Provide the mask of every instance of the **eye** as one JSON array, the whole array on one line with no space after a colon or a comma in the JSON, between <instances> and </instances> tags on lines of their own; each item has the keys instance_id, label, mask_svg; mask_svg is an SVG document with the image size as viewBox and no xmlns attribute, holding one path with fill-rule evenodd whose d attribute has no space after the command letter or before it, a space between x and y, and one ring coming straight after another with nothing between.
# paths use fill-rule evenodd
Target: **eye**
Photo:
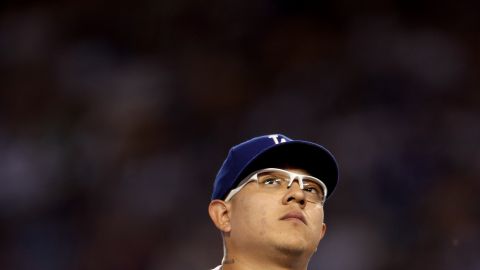
<instances>
[{"instance_id":1,"label":"eye","mask_svg":"<svg viewBox=\"0 0 480 270\"><path fill-rule=\"evenodd\" d=\"M281 183L281 180L277 178L268 178L264 180L263 183L263 184L268 185L277 185Z\"/></svg>"},{"instance_id":2,"label":"eye","mask_svg":"<svg viewBox=\"0 0 480 270\"><path fill-rule=\"evenodd\" d=\"M303 190L310 193L315 194L322 194L322 191L318 186L314 185L306 185Z\"/></svg>"}]
</instances>

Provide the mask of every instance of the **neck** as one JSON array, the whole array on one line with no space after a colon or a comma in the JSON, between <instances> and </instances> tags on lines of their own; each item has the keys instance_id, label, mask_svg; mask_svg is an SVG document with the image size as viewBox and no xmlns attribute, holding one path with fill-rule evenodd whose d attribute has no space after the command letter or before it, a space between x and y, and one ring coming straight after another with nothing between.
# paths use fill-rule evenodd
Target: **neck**
<instances>
[{"instance_id":1,"label":"neck","mask_svg":"<svg viewBox=\"0 0 480 270\"><path fill-rule=\"evenodd\" d=\"M222 270L255 270L259 269L280 270L307 270L308 260L303 257L293 257L289 255L284 254L279 250L275 255L270 257L256 254L235 254L232 252L228 253L225 249L225 254L222 263Z\"/></svg>"}]
</instances>

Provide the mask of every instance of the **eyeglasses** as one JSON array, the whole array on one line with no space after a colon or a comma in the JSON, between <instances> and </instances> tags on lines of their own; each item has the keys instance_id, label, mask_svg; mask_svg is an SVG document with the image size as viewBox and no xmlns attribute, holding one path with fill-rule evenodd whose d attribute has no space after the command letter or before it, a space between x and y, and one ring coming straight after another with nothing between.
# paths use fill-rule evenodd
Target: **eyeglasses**
<instances>
[{"instance_id":1,"label":"eyeglasses","mask_svg":"<svg viewBox=\"0 0 480 270\"><path fill-rule=\"evenodd\" d=\"M240 182L238 187L230 191L225 200L227 202L247 184L253 181L256 181L261 189L270 192L276 192L290 188L294 180L296 180L303 191L305 195L306 200L313 203L319 203L324 204L327 193L327 189L324 183L319 179L313 176L294 173L289 171L275 168L268 168L256 171L255 171Z\"/></svg>"}]
</instances>

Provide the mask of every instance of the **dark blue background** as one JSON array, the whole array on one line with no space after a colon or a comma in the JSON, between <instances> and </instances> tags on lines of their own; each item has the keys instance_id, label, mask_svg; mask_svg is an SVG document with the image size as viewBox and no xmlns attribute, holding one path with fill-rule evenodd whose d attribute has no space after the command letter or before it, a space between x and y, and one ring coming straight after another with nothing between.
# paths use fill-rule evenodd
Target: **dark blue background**
<instances>
[{"instance_id":1,"label":"dark blue background","mask_svg":"<svg viewBox=\"0 0 480 270\"><path fill-rule=\"evenodd\" d=\"M350 270L413 269L480 270L480 209L479 77L480 66L479 5L476 1L311 1L92 1L13 1L0 4L0 268L20 270L107 269L208 269L221 263L221 237L208 218L207 208L215 175L231 146L253 136L275 132L320 143L336 154L340 167L340 185L326 205L327 234L311 262L310 269Z\"/></svg>"}]
</instances>

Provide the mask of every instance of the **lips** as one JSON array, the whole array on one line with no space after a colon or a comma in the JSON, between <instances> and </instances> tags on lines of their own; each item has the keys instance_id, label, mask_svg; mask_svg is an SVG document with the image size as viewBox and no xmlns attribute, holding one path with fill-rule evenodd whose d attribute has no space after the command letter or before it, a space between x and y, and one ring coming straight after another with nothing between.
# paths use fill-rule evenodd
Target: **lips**
<instances>
[{"instance_id":1,"label":"lips","mask_svg":"<svg viewBox=\"0 0 480 270\"><path fill-rule=\"evenodd\" d=\"M299 211L290 211L292 212L288 212L287 214L280 218L280 220L297 219L304 223L306 226L307 224L307 222L304 215Z\"/></svg>"}]
</instances>

